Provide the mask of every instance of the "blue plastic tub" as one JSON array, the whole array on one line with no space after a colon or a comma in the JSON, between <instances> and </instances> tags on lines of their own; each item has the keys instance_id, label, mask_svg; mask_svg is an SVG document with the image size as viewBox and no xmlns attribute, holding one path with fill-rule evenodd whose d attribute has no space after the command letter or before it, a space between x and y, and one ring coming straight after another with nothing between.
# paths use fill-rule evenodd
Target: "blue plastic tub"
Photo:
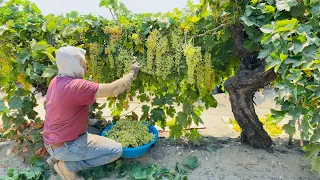
<instances>
[{"instance_id":1,"label":"blue plastic tub","mask_svg":"<svg viewBox=\"0 0 320 180\"><path fill-rule=\"evenodd\" d=\"M124 158L136 158L142 156L150 150L151 146L152 145L157 141L158 137L158 131L154 126L150 126L149 128L149 132L155 134L155 136L154 141L150 142L149 143L139 147L133 148L123 148L123 153L121 157ZM108 126L102 131L101 136L105 136L105 133L109 131L115 124L112 124Z\"/></svg>"}]
</instances>

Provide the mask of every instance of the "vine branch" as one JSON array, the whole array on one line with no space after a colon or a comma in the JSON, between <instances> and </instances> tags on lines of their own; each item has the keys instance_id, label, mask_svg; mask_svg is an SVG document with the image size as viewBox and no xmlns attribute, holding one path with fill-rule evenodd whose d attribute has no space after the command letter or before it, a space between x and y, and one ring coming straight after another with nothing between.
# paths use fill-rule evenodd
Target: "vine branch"
<instances>
[{"instance_id":1,"label":"vine branch","mask_svg":"<svg viewBox=\"0 0 320 180\"><path fill-rule=\"evenodd\" d=\"M217 31L218 30L223 27L227 26L227 24L222 24L217 27L213 29L207 31L201 34L195 35L193 36L196 37L200 37L205 35L211 32Z\"/></svg>"},{"instance_id":2,"label":"vine branch","mask_svg":"<svg viewBox=\"0 0 320 180\"><path fill-rule=\"evenodd\" d=\"M112 8L108 8L110 13L111 13L113 20L115 21L117 25L121 27L121 25L118 20L118 18L116 18L114 14L111 9Z\"/></svg>"}]
</instances>

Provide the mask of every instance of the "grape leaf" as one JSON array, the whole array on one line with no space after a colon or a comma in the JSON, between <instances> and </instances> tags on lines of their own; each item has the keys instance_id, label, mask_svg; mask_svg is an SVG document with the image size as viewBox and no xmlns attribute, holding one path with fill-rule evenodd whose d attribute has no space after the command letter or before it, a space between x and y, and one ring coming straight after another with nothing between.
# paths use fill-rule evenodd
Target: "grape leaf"
<instances>
[{"instance_id":1,"label":"grape leaf","mask_svg":"<svg viewBox=\"0 0 320 180\"><path fill-rule=\"evenodd\" d=\"M18 109L23 107L23 100L19 97L13 97L9 100L8 104L11 110L12 109Z\"/></svg>"},{"instance_id":2,"label":"grape leaf","mask_svg":"<svg viewBox=\"0 0 320 180\"><path fill-rule=\"evenodd\" d=\"M3 13L4 16L11 15L13 11L9 8L6 8Z\"/></svg>"},{"instance_id":3,"label":"grape leaf","mask_svg":"<svg viewBox=\"0 0 320 180\"><path fill-rule=\"evenodd\" d=\"M77 16L78 18L79 13L76 11L72 11L68 13L67 12L67 17L69 17L75 19Z\"/></svg>"},{"instance_id":4,"label":"grape leaf","mask_svg":"<svg viewBox=\"0 0 320 180\"><path fill-rule=\"evenodd\" d=\"M151 110L151 119L155 121L162 120L164 115L165 115L165 113L163 109L161 108L155 108Z\"/></svg>"},{"instance_id":5,"label":"grape leaf","mask_svg":"<svg viewBox=\"0 0 320 180\"><path fill-rule=\"evenodd\" d=\"M195 124L198 125L199 125L199 123L203 124L203 122L201 118L194 112L192 112L192 116Z\"/></svg>"},{"instance_id":6,"label":"grape leaf","mask_svg":"<svg viewBox=\"0 0 320 180\"><path fill-rule=\"evenodd\" d=\"M312 121L310 122L315 123L320 123L320 114L314 114L312 118Z\"/></svg>"},{"instance_id":7,"label":"grape leaf","mask_svg":"<svg viewBox=\"0 0 320 180\"><path fill-rule=\"evenodd\" d=\"M20 115L19 115L13 119L13 122L14 124L19 126L20 125L25 122L25 120L24 116Z\"/></svg>"},{"instance_id":8,"label":"grape leaf","mask_svg":"<svg viewBox=\"0 0 320 180\"><path fill-rule=\"evenodd\" d=\"M11 118L8 116L6 115L8 114L3 114L2 116L3 128L5 129L9 129L11 126L11 120L10 122Z\"/></svg>"},{"instance_id":9,"label":"grape leaf","mask_svg":"<svg viewBox=\"0 0 320 180\"><path fill-rule=\"evenodd\" d=\"M45 69L42 75L42 77L49 78L50 78L57 74L57 72L58 72L56 68L51 67L53 66L50 67L49 65L49 67Z\"/></svg>"},{"instance_id":10,"label":"grape leaf","mask_svg":"<svg viewBox=\"0 0 320 180\"><path fill-rule=\"evenodd\" d=\"M188 172L188 170L184 167L182 163L177 163L176 166L177 173L178 172L183 175L187 174Z\"/></svg>"},{"instance_id":11,"label":"grape leaf","mask_svg":"<svg viewBox=\"0 0 320 180\"><path fill-rule=\"evenodd\" d=\"M320 128L316 128L314 131L314 133L311 137L310 142L314 142L315 143L319 142L320 138ZM303 130L305 132L309 132L304 130Z\"/></svg>"},{"instance_id":12,"label":"grape leaf","mask_svg":"<svg viewBox=\"0 0 320 180\"><path fill-rule=\"evenodd\" d=\"M0 35L4 35L3 34L7 29L8 31L8 29L7 25L3 25L1 26L0 27Z\"/></svg>"},{"instance_id":13,"label":"grape leaf","mask_svg":"<svg viewBox=\"0 0 320 180\"><path fill-rule=\"evenodd\" d=\"M37 175L40 175L36 172L30 171L30 169L27 169L20 173L20 174L24 175L27 179L32 179L36 178Z\"/></svg>"},{"instance_id":14,"label":"grape leaf","mask_svg":"<svg viewBox=\"0 0 320 180\"><path fill-rule=\"evenodd\" d=\"M178 124L185 128L188 127L189 124L187 118L188 118L186 114L183 112L179 112L177 118L177 120Z\"/></svg>"},{"instance_id":15,"label":"grape leaf","mask_svg":"<svg viewBox=\"0 0 320 180\"><path fill-rule=\"evenodd\" d=\"M286 124L282 127L283 131L284 129L286 133L291 136L292 135L294 134L296 130L294 126L293 128L290 124Z\"/></svg>"},{"instance_id":16,"label":"grape leaf","mask_svg":"<svg viewBox=\"0 0 320 180\"><path fill-rule=\"evenodd\" d=\"M226 31L223 31L223 35L221 36L221 40L224 42L226 42L231 36L230 32L228 30L224 30Z\"/></svg>"},{"instance_id":17,"label":"grape leaf","mask_svg":"<svg viewBox=\"0 0 320 180\"><path fill-rule=\"evenodd\" d=\"M139 95L138 94L138 99L142 102L149 102L150 100L149 96L147 94L143 93Z\"/></svg>"},{"instance_id":18,"label":"grape leaf","mask_svg":"<svg viewBox=\"0 0 320 180\"><path fill-rule=\"evenodd\" d=\"M290 11L292 16L295 17L303 16L303 15L305 12L306 8L303 4L302 2L301 4L300 4L297 6L292 7Z\"/></svg>"},{"instance_id":19,"label":"grape leaf","mask_svg":"<svg viewBox=\"0 0 320 180\"><path fill-rule=\"evenodd\" d=\"M156 170L155 166L151 165L149 165L145 167L140 166L136 166L133 170L133 177L136 179L154 179L153 176L156 172Z\"/></svg>"},{"instance_id":20,"label":"grape leaf","mask_svg":"<svg viewBox=\"0 0 320 180\"><path fill-rule=\"evenodd\" d=\"M42 138L42 135L38 132L32 132L31 134L30 132L31 141L35 143L35 142L39 142Z\"/></svg>"},{"instance_id":21,"label":"grape leaf","mask_svg":"<svg viewBox=\"0 0 320 180\"><path fill-rule=\"evenodd\" d=\"M186 115L190 115L192 110L191 105L189 103L185 102L183 104L183 111Z\"/></svg>"},{"instance_id":22,"label":"grape leaf","mask_svg":"<svg viewBox=\"0 0 320 180\"><path fill-rule=\"evenodd\" d=\"M267 13L272 13L272 15L275 11L275 8L274 7L270 5L266 5L264 9L262 10Z\"/></svg>"},{"instance_id":23,"label":"grape leaf","mask_svg":"<svg viewBox=\"0 0 320 180\"><path fill-rule=\"evenodd\" d=\"M246 40L243 45L247 50L250 50L252 48L253 42L254 41Z\"/></svg>"},{"instance_id":24,"label":"grape leaf","mask_svg":"<svg viewBox=\"0 0 320 180\"><path fill-rule=\"evenodd\" d=\"M0 100L0 112L6 109L7 109L5 105L3 100Z\"/></svg>"},{"instance_id":25,"label":"grape leaf","mask_svg":"<svg viewBox=\"0 0 320 180\"><path fill-rule=\"evenodd\" d=\"M22 52L21 55L20 53L17 60L22 64L24 64L26 60L29 60L31 56L30 57L30 53L26 52Z\"/></svg>"},{"instance_id":26,"label":"grape leaf","mask_svg":"<svg viewBox=\"0 0 320 180\"><path fill-rule=\"evenodd\" d=\"M157 97L154 98L152 104L154 106L163 106L165 104L164 100L166 99L157 96Z\"/></svg>"},{"instance_id":27,"label":"grape leaf","mask_svg":"<svg viewBox=\"0 0 320 180\"><path fill-rule=\"evenodd\" d=\"M269 55L272 50L271 48L267 48L267 49L260 50L259 54L257 58L261 59L265 58Z\"/></svg>"},{"instance_id":28,"label":"grape leaf","mask_svg":"<svg viewBox=\"0 0 320 180\"><path fill-rule=\"evenodd\" d=\"M193 16L190 20L190 22L195 23L199 21L201 19L199 17L195 16Z\"/></svg>"},{"instance_id":29,"label":"grape leaf","mask_svg":"<svg viewBox=\"0 0 320 180\"><path fill-rule=\"evenodd\" d=\"M41 50L45 50L48 45L47 42L43 41L39 42L37 42L33 47L32 45L32 49L35 51Z\"/></svg>"},{"instance_id":30,"label":"grape leaf","mask_svg":"<svg viewBox=\"0 0 320 180\"><path fill-rule=\"evenodd\" d=\"M300 129L301 127L301 129L304 133L308 133L311 128L312 130L312 127L307 116L304 116L301 122ZM317 140L318 136L320 136L320 134L317 135L316 133L313 137L314 137L314 140Z\"/></svg>"},{"instance_id":31,"label":"grape leaf","mask_svg":"<svg viewBox=\"0 0 320 180\"><path fill-rule=\"evenodd\" d=\"M208 109L209 107L216 108L218 104L218 103L214 97L215 96L213 96L210 94L206 96L203 98L203 100L205 103L206 108Z\"/></svg>"},{"instance_id":32,"label":"grape leaf","mask_svg":"<svg viewBox=\"0 0 320 180\"><path fill-rule=\"evenodd\" d=\"M266 67L266 71L267 71L273 68L277 65L279 65L277 64L281 62L273 59L271 58L273 57L268 56L266 59L267 62Z\"/></svg>"},{"instance_id":33,"label":"grape leaf","mask_svg":"<svg viewBox=\"0 0 320 180\"><path fill-rule=\"evenodd\" d=\"M279 111L272 109L271 108L271 113L272 113L274 118L279 118L279 117L283 118L285 114L285 112L283 111Z\"/></svg>"},{"instance_id":34,"label":"grape leaf","mask_svg":"<svg viewBox=\"0 0 320 180\"><path fill-rule=\"evenodd\" d=\"M317 3L313 5L312 4L311 12L313 16L318 16L320 13L320 3L319 2Z\"/></svg>"},{"instance_id":35,"label":"grape leaf","mask_svg":"<svg viewBox=\"0 0 320 180\"><path fill-rule=\"evenodd\" d=\"M142 121L143 120L147 119L149 114L150 108L151 107L147 105L143 105L142 108L143 115L141 117Z\"/></svg>"},{"instance_id":36,"label":"grape leaf","mask_svg":"<svg viewBox=\"0 0 320 180\"><path fill-rule=\"evenodd\" d=\"M51 61L55 61L55 58L51 53L47 52L42 52L47 55Z\"/></svg>"},{"instance_id":37,"label":"grape leaf","mask_svg":"<svg viewBox=\"0 0 320 180\"><path fill-rule=\"evenodd\" d=\"M260 29L263 33L268 34L273 32L273 26L270 24L269 24L262 26Z\"/></svg>"},{"instance_id":38,"label":"grape leaf","mask_svg":"<svg viewBox=\"0 0 320 180\"><path fill-rule=\"evenodd\" d=\"M166 113L167 115L173 118L176 112L175 108L172 106L171 106L167 109Z\"/></svg>"},{"instance_id":39,"label":"grape leaf","mask_svg":"<svg viewBox=\"0 0 320 180\"><path fill-rule=\"evenodd\" d=\"M306 158L309 159L314 156L317 156L320 150L320 145L318 144L311 143L302 148L305 152L306 150Z\"/></svg>"},{"instance_id":40,"label":"grape leaf","mask_svg":"<svg viewBox=\"0 0 320 180\"><path fill-rule=\"evenodd\" d=\"M162 175L166 173L169 173L170 172L169 169L168 169L165 167L158 167L161 169L159 170L154 174L154 178L159 179L161 179Z\"/></svg>"},{"instance_id":41,"label":"grape leaf","mask_svg":"<svg viewBox=\"0 0 320 180\"><path fill-rule=\"evenodd\" d=\"M169 127L170 131L170 137L180 138L182 135L182 127L179 125L173 125Z\"/></svg>"},{"instance_id":42,"label":"grape leaf","mask_svg":"<svg viewBox=\"0 0 320 180\"><path fill-rule=\"evenodd\" d=\"M284 11L282 10L290 11L291 7L298 5L298 2L295 0L276 0L276 6L279 11Z\"/></svg>"},{"instance_id":43,"label":"grape leaf","mask_svg":"<svg viewBox=\"0 0 320 180\"><path fill-rule=\"evenodd\" d=\"M99 167L95 168L93 172L96 179L97 178L100 179L98 178L103 178L107 176L107 172L105 172L103 167Z\"/></svg>"},{"instance_id":44,"label":"grape leaf","mask_svg":"<svg viewBox=\"0 0 320 180\"><path fill-rule=\"evenodd\" d=\"M286 101L282 104L281 109L283 111L288 111L293 108L293 104L289 103L291 102Z\"/></svg>"},{"instance_id":45,"label":"grape leaf","mask_svg":"<svg viewBox=\"0 0 320 180\"><path fill-rule=\"evenodd\" d=\"M316 157L312 162L312 170L314 170L318 172L320 175L320 158L318 157Z\"/></svg>"},{"instance_id":46,"label":"grape leaf","mask_svg":"<svg viewBox=\"0 0 320 180\"><path fill-rule=\"evenodd\" d=\"M198 166L199 168L199 164L198 159L196 156L191 156L193 157L186 157L183 161L183 165L187 166L188 167L193 170L197 168Z\"/></svg>"},{"instance_id":47,"label":"grape leaf","mask_svg":"<svg viewBox=\"0 0 320 180\"><path fill-rule=\"evenodd\" d=\"M280 20L276 22L275 31L276 32L281 32L290 31L294 30L295 26L300 22L295 18L290 19Z\"/></svg>"},{"instance_id":48,"label":"grape leaf","mask_svg":"<svg viewBox=\"0 0 320 180\"><path fill-rule=\"evenodd\" d=\"M250 20L247 16L242 16L240 19L245 25L249 27L255 25L255 23Z\"/></svg>"},{"instance_id":49,"label":"grape leaf","mask_svg":"<svg viewBox=\"0 0 320 180\"><path fill-rule=\"evenodd\" d=\"M263 45L268 44L271 42L272 38L272 34L264 34L264 35L261 40L261 44L265 44Z\"/></svg>"},{"instance_id":50,"label":"grape leaf","mask_svg":"<svg viewBox=\"0 0 320 180\"><path fill-rule=\"evenodd\" d=\"M9 167L7 174L8 176L13 178L14 179L18 179L19 175L18 171L16 169L10 168Z\"/></svg>"}]
</instances>

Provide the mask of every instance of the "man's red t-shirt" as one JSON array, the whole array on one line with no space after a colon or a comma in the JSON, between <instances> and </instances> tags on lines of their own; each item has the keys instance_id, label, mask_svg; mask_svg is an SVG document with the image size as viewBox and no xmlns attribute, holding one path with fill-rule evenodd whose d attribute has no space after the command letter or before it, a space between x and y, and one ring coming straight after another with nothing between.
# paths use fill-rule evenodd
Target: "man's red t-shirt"
<instances>
[{"instance_id":1,"label":"man's red t-shirt","mask_svg":"<svg viewBox=\"0 0 320 180\"><path fill-rule=\"evenodd\" d=\"M93 104L95 100L95 95L98 89L99 84L82 79L75 79L71 77L61 77L57 76L50 82L46 97L46 111L44 124L43 137L46 144L52 144L74 140L80 135L86 132L88 126L89 110L89 105Z\"/></svg>"}]
</instances>

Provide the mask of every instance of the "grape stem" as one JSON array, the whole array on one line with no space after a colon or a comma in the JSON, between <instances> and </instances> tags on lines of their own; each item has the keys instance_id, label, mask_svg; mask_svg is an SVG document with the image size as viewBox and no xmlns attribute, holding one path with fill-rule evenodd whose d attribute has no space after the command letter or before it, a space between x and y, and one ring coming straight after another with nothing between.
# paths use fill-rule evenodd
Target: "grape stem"
<instances>
[{"instance_id":1,"label":"grape stem","mask_svg":"<svg viewBox=\"0 0 320 180\"><path fill-rule=\"evenodd\" d=\"M111 13L112 17L116 23L120 26L121 26L117 18L115 18L114 14L111 9L112 8L108 8L110 13Z\"/></svg>"},{"instance_id":2,"label":"grape stem","mask_svg":"<svg viewBox=\"0 0 320 180\"><path fill-rule=\"evenodd\" d=\"M222 24L217 27L213 29L207 31L201 34L195 35L194 36L194 37L198 37L203 36L211 32L213 32L219 30L221 28L226 26L228 24Z\"/></svg>"}]
</instances>

